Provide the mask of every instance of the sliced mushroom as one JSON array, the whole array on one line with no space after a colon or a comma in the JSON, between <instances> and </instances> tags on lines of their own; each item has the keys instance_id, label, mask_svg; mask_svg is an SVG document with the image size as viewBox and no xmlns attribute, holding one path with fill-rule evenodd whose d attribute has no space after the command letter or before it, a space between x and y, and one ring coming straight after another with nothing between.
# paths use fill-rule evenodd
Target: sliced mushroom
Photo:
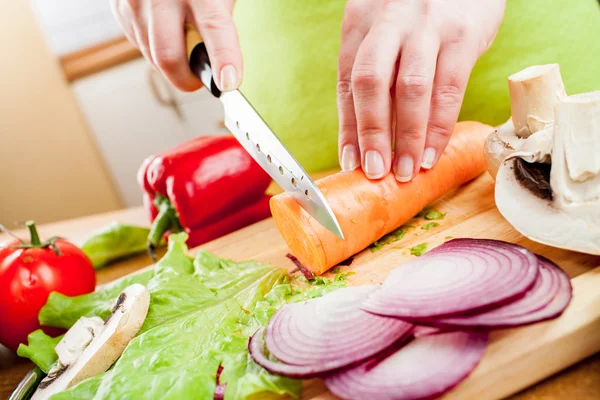
<instances>
[{"instance_id":1,"label":"sliced mushroom","mask_svg":"<svg viewBox=\"0 0 600 400\"><path fill-rule=\"evenodd\" d=\"M86 379L106 371L120 356L128 344L136 335L143 324L149 308L150 296L146 288L138 283L126 288L118 297L112 309L111 315L105 321L97 317L89 318L83 317L74 324L55 348L59 359L46 376L41 382L31 400L46 399L56 393L63 391Z\"/></svg>"},{"instance_id":2,"label":"sliced mushroom","mask_svg":"<svg viewBox=\"0 0 600 400\"><path fill-rule=\"evenodd\" d=\"M496 176L495 197L498 210L514 228L530 239L547 245L596 255L600 255L600 91L560 98L556 106L553 120L529 139L542 132L546 135L552 133L551 157L535 157L531 152L547 153L547 138L537 142L532 142L528 151L513 152L501 165ZM551 158L551 164L543 164Z\"/></svg>"},{"instance_id":3,"label":"sliced mushroom","mask_svg":"<svg viewBox=\"0 0 600 400\"><path fill-rule=\"evenodd\" d=\"M488 137L485 146L485 155L489 173L495 179L500 164L515 152L524 151L521 155L542 162L549 163L552 143L552 127L554 119L554 107L566 95L558 64L549 64L529 67L509 77L508 82L511 101L511 118Z\"/></svg>"}]
</instances>

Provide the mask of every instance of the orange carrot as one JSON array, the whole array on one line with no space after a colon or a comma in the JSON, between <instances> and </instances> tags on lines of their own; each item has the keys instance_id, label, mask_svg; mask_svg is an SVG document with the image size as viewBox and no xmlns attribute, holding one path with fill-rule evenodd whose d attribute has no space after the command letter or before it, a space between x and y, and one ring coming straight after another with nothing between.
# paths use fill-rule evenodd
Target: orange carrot
<instances>
[{"instance_id":1,"label":"orange carrot","mask_svg":"<svg viewBox=\"0 0 600 400\"><path fill-rule=\"evenodd\" d=\"M396 229L411 219L428 204L444 195L453 189L475 178L485 170L484 147L485 138L493 130L491 126L476 122L459 122L456 126L449 144L437 164L430 170L420 172L410 183L398 183L392 173L377 181L368 180L361 169L350 172L341 172L315 181L330 205L340 224L345 240L339 238L322 226L302 209L292 197L284 193L272 197L270 203L271 211L278 229L293 254L305 266L318 275L364 249L380 238Z\"/></svg>"}]
</instances>

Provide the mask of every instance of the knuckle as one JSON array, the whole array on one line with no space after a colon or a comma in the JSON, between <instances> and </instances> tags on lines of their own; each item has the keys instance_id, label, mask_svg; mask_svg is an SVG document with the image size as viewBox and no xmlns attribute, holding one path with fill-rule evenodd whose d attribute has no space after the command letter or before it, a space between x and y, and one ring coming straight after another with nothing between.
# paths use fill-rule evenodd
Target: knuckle
<instances>
[{"instance_id":1,"label":"knuckle","mask_svg":"<svg viewBox=\"0 0 600 400\"><path fill-rule=\"evenodd\" d=\"M373 123L358 129L358 135L364 139L365 138L372 138L386 134L385 133L385 129L377 123Z\"/></svg>"},{"instance_id":2,"label":"knuckle","mask_svg":"<svg viewBox=\"0 0 600 400\"><path fill-rule=\"evenodd\" d=\"M473 23L471 23L469 19L463 18L453 23L449 29L448 42L451 44L461 44L468 40L472 35L475 28Z\"/></svg>"},{"instance_id":3,"label":"knuckle","mask_svg":"<svg viewBox=\"0 0 600 400\"><path fill-rule=\"evenodd\" d=\"M235 60L234 52L232 48L218 46L220 47L215 47L212 51L210 56L215 60L216 64L217 60L221 60L224 64L228 62L224 60Z\"/></svg>"},{"instance_id":4,"label":"knuckle","mask_svg":"<svg viewBox=\"0 0 600 400\"><path fill-rule=\"evenodd\" d=\"M372 68L370 67L358 67L353 69L351 78L352 88L355 91L369 91L373 89L379 88L384 85L383 77Z\"/></svg>"},{"instance_id":5,"label":"knuckle","mask_svg":"<svg viewBox=\"0 0 600 400\"><path fill-rule=\"evenodd\" d=\"M423 130L416 127L410 127L410 126L403 129L400 133L400 137L406 142L412 143L422 141L424 134Z\"/></svg>"},{"instance_id":6,"label":"knuckle","mask_svg":"<svg viewBox=\"0 0 600 400\"><path fill-rule=\"evenodd\" d=\"M428 79L424 76L420 75L408 75L399 77L397 84L397 88L402 95L407 98L411 99L415 99L420 98L426 95L429 89L430 84Z\"/></svg>"},{"instance_id":7,"label":"knuckle","mask_svg":"<svg viewBox=\"0 0 600 400\"><path fill-rule=\"evenodd\" d=\"M232 22L231 17L226 10L215 10L217 11L207 12L202 14L198 22L198 28L202 32L223 30L225 26L226 27Z\"/></svg>"},{"instance_id":8,"label":"knuckle","mask_svg":"<svg viewBox=\"0 0 600 400\"><path fill-rule=\"evenodd\" d=\"M458 104L462 101L462 93L457 84L451 84L447 85L441 85L435 88L432 99L434 105L439 108L443 107L454 106Z\"/></svg>"},{"instance_id":9,"label":"knuckle","mask_svg":"<svg viewBox=\"0 0 600 400\"><path fill-rule=\"evenodd\" d=\"M428 127L428 131L432 134L444 140L449 139L452 133L450 126L446 125L436 122L430 122L429 126Z\"/></svg>"},{"instance_id":10,"label":"knuckle","mask_svg":"<svg viewBox=\"0 0 600 400\"><path fill-rule=\"evenodd\" d=\"M338 97L343 98L351 97L352 95L352 85L351 81L344 79L337 81L337 93Z\"/></svg>"},{"instance_id":11,"label":"knuckle","mask_svg":"<svg viewBox=\"0 0 600 400\"><path fill-rule=\"evenodd\" d=\"M165 72L172 72L177 69L177 68L182 61L182 59L180 55L165 48L166 49L156 49L155 54L156 63L159 68Z\"/></svg>"}]
</instances>

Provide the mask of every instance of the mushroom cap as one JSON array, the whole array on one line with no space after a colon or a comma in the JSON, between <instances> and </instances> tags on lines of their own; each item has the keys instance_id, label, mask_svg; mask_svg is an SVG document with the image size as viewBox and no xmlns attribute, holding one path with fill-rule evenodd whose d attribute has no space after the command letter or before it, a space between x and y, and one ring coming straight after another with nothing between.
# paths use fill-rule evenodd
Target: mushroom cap
<instances>
[{"instance_id":1,"label":"mushroom cap","mask_svg":"<svg viewBox=\"0 0 600 400\"><path fill-rule=\"evenodd\" d=\"M551 200L540 198L520 183L515 173L517 158L513 157L503 162L496 177L495 198L497 207L505 219L519 232L533 241L554 247L596 255L600 255L600 211L597 206L587 204L573 205L568 209L556 207Z\"/></svg>"}]
</instances>

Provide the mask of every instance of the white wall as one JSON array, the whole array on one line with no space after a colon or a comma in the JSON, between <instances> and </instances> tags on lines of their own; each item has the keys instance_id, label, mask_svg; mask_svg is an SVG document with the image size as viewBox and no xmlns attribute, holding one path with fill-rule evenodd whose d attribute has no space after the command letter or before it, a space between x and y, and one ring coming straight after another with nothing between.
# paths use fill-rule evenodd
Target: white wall
<instances>
[{"instance_id":1,"label":"white wall","mask_svg":"<svg viewBox=\"0 0 600 400\"><path fill-rule=\"evenodd\" d=\"M112 15L108 0L29 0L46 38L51 51L55 54L61 56L123 35L121 29ZM13 1L24 1L22 0L9 0Z\"/></svg>"},{"instance_id":2,"label":"white wall","mask_svg":"<svg viewBox=\"0 0 600 400\"><path fill-rule=\"evenodd\" d=\"M2 54L0 66L0 189L0 223L12 226L29 218L42 223L117 209L122 205L108 176L69 87L55 58L49 50L28 3L23 0L2 1L0 16L0 54Z\"/></svg>"}]
</instances>

